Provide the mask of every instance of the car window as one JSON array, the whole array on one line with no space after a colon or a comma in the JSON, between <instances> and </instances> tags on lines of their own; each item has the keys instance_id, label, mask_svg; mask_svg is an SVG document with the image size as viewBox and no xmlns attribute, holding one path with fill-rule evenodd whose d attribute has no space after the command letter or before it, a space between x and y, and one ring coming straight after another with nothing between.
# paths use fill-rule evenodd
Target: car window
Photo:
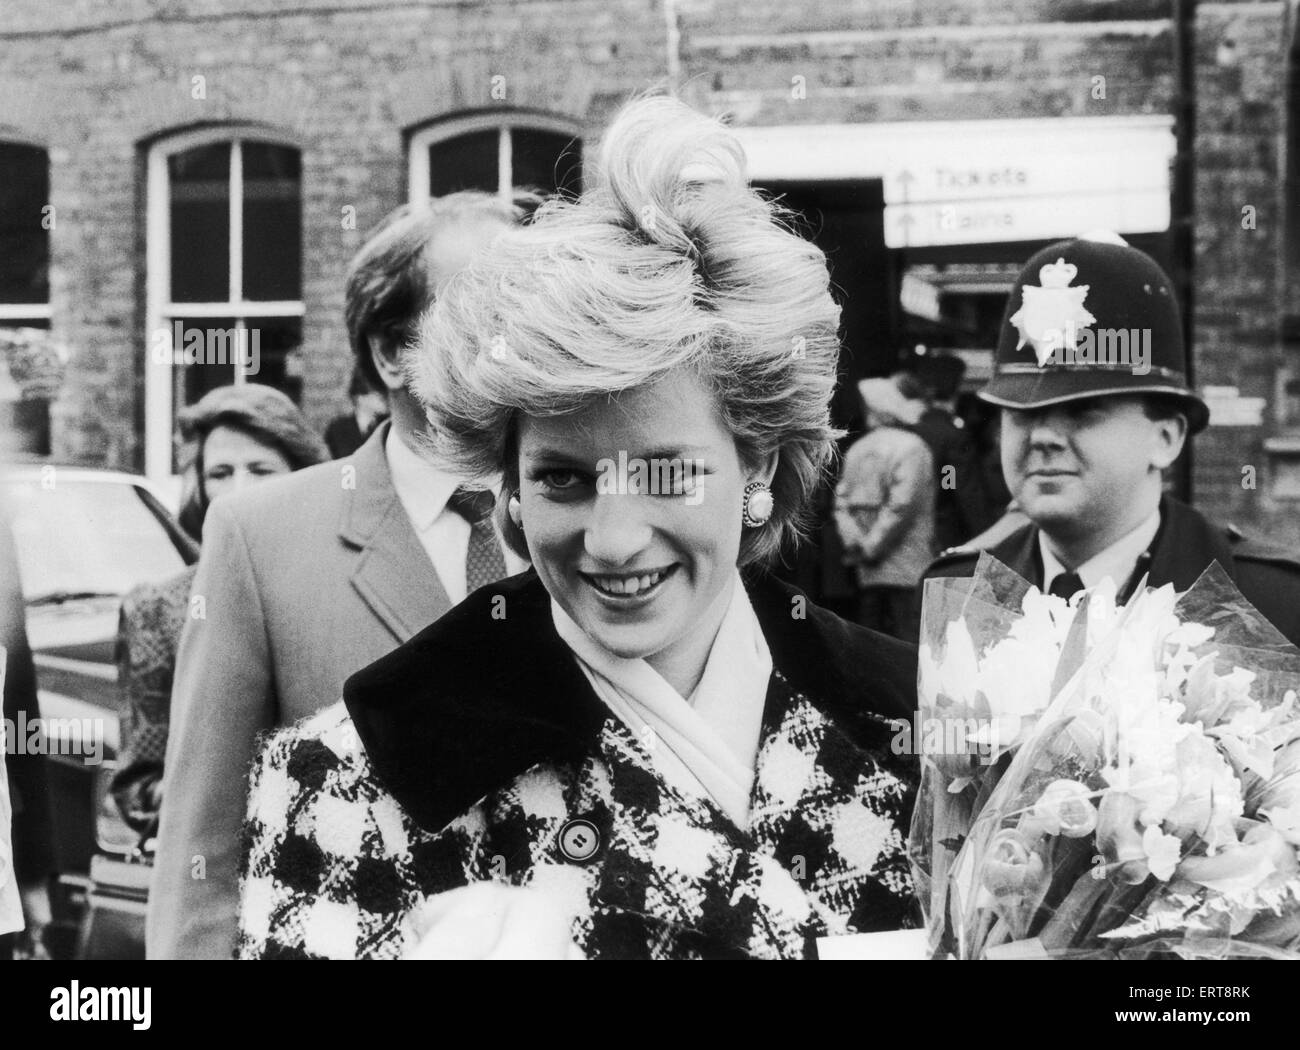
<instances>
[{"instance_id":1,"label":"car window","mask_svg":"<svg viewBox=\"0 0 1300 1050\"><path fill-rule=\"evenodd\" d=\"M5 483L6 501L18 554L24 597L28 602L60 594L123 594L142 582L159 582L179 573L185 566L184 559L141 488L129 483L59 481L48 487L34 479L30 482L11 480Z\"/></svg>"}]
</instances>

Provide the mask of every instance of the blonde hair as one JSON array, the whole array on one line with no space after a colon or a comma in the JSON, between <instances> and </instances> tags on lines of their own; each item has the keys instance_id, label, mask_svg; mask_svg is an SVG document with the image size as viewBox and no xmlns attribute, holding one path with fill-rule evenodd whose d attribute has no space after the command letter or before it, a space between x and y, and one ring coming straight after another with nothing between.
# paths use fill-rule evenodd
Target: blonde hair
<instances>
[{"instance_id":1,"label":"blonde hair","mask_svg":"<svg viewBox=\"0 0 1300 1050\"><path fill-rule=\"evenodd\" d=\"M568 414L598 400L654 382L677 368L691 368L709 388L744 463L753 468L779 449L773 488L775 511L765 527L744 532L740 564L773 559L785 539L795 534L839 433L831 427L828 406L837 376L839 309L831 298L825 257L819 249L790 230L778 208L748 187L743 149L724 126L667 97L649 97L628 104L609 128L589 187L577 201L548 201L528 226L507 231L443 288L406 359L408 385L426 407L435 453L474 477L503 473L508 491L518 485L515 443L519 414L538 417ZM512 547L524 553L522 537L503 513L498 518Z\"/></svg>"}]
</instances>

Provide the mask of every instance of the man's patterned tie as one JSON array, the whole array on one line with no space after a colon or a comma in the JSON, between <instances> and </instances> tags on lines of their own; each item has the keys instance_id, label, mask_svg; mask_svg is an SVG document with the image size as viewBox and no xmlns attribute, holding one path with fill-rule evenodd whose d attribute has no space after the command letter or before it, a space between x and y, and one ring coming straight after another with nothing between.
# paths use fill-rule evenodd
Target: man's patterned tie
<instances>
[{"instance_id":1,"label":"man's patterned tie","mask_svg":"<svg viewBox=\"0 0 1300 1050\"><path fill-rule=\"evenodd\" d=\"M458 488L448 502L448 506L471 524L471 530L466 560L467 595L478 589L501 579L506 575L506 565L497 535L490 520L495 498L490 491L482 489Z\"/></svg>"}]
</instances>

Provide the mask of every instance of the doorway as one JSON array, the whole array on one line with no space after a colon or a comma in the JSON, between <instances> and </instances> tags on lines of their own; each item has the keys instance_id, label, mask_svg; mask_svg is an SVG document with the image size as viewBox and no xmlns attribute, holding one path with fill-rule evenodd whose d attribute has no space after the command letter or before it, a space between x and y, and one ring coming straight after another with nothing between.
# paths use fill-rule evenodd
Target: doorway
<instances>
[{"instance_id":1,"label":"doorway","mask_svg":"<svg viewBox=\"0 0 1300 1050\"><path fill-rule=\"evenodd\" d=\"M896 280L884 238L884 191L881 179L802 182L764 182L756 186L796 214L799 231L826 253L834 297L841 310L841 349L836 390L831 405L832 424L849 432L840 445L841 455L862 432L862 413L857 387L862 378L890 374L898 358L894 339L897 305ZM851 619L855 614L856 586L842 559L842 549L833 522L834 487L838 476L838 462L834 474L826 479L815 497L813 520L806 540L797 549L785 551L777 574L804 590L813 601Z\"/></svg>"}]
</instances>

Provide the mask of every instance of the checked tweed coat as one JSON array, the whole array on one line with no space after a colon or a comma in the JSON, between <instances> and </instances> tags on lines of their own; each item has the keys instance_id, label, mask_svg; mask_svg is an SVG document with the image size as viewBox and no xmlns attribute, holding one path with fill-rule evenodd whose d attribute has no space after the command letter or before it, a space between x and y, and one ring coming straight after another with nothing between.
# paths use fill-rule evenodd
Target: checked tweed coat
<instances>
[{"instance_id":1,"label":"checked tweed coat","mask_svg":"<svg viewBox=\"0 0 1300 1050\"><path fill-rule=\"evenodd\" d=\"M157 833L158 811L152 800L152 788L162 780L170 720L170 702L179 640L184 627L197 564L163 583L139 585L123 599L118 632L118 680L123 702L121 745L110 789L127 825L144 837Z\"/></svg>"},{"instance_id":2,"label":"checked tweed coat","mask_svg":"<svg viewBox=\"0 0 1300 1050\"><path fill-rule=\"evenodd\" d=\"M347 681L343 703L271 736L253 769L245 842L238 955L243 958L396 958L414 941L408 918L425 896L483 879L532 886L551 894L575 914L573 939L589 958L809 957L819 936L900 928L916 921L905 843L915 778L910 759L892 754L890 717L910 717L915 695L915 653L910 647L845 623L770 579L751 582L748 590L773 656L748 827L738 828L710 800L683 795L656 773L647 747L595 695L550 622L549 597L532 572L480 590L426 631ZM562 831L571 820L589 821L599 835L595 854L576 861L561 845Z\"/></svg>"}]
</instances>

